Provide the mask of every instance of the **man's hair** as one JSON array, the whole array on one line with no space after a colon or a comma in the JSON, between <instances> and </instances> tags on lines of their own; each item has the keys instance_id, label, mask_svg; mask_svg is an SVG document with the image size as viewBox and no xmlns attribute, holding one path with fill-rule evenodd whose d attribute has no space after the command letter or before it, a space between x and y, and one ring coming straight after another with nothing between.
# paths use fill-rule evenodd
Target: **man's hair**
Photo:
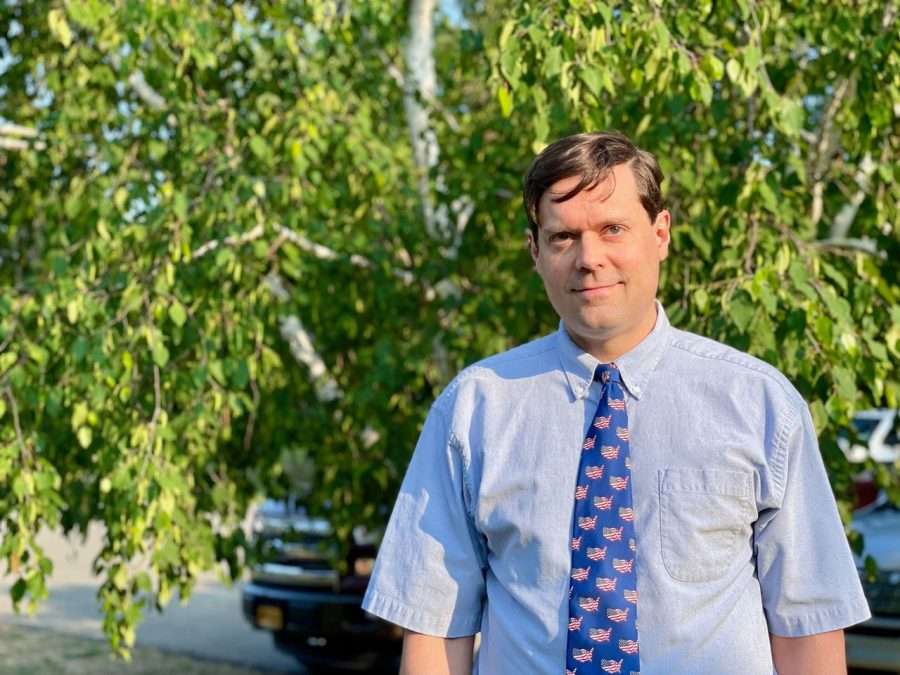
<instances>
[{"instance_id":1,"label":"man's hair","mask_svg":"<svg viewBox=\"0 0 900 675\"><path fill-rule=\"evenodd\" d=\"M638 148L623 134L616 132L592 132L568 136L556 141L545 148L533 161L524 179L523 198L526 212L532 234L537 242L539 223L538 214L540 201L545 191L558 181L575 176L581 176L579 183L564 195L552 198L554 202L560 203L572 198L583 190L591 188L606 179L613 167L628 163L633 173L641 202L652 223L664 206L660 185L664 177L654 155Z\"/></svg>"}]
</instances>

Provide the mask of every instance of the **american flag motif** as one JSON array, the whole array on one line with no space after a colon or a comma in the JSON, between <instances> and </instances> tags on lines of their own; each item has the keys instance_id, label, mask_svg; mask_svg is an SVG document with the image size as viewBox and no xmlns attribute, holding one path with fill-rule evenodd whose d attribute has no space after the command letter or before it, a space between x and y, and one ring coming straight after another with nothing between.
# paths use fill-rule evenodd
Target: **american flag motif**
<instances>
[{"instance_id":1,"label":"american flag motif","mask_svg":"<svg viewBox=\"0 0 900 675\"><path fill-rule=\"evenodd\" d=\"M629 609L628 607L620 609L614 608L607 608L607 618L614 622L623 622L627 620Z\"/></svg>"},{"instance_id":2,"label":"american flag motif","mask_svg":"<svg viewBox=\"0 0 900 675\"><path fill-rule=\"evenodd\" d=\"M594 375L600 386L600 398L580 454L578 470L580 485L576 482L572 525L570 581L566 660L566 675L585 670L585 675L596 673L631 673L639 675L640 665L636 578L634 563L636 552L631 476L630 436L625 394L618 369L612 364L601 364Z\"/></svg>"},{"instance_id":3,"label":"american flag motif","mask_svg":"<svg viewBox=\"0 0 900 675\"><path fill-rule=\"evenodd\" d=\"M608 527L604 527L602 533L605 540L612 541L620 541L622 537L622 534L624 527L614 528Z\"/></svg>"},{"instance_id":4,"label":"american flag motif","mask_svg":"<svg viewBox=\"0 0 900 675\"><path fill-rule=\"evenodd\" d=\"M587 663L592 661L594 648L588 649L577 648L572 650L572 656L577 662L582 663Z\"/></svg>"},{"instance_id":5,"label":"american flag motif","mask_svg":"<svg viewBox=\"0 0 900 675\"><path fill-rule=\"evenodd\" d=\"M592 466L587 466L585 469L585 474L588 478L592 480L596 480L602 478L604 471L605 466L598 466L594 465Z\"/></svg>"},{"instance_id":6,"label":"american flag motif","mask_svg":"<svg viewBox=\"0 0 900 675\"><path fill-rule=\"evenodd\" d=\"M583 568L572 568L571 575L571 579L575 581L583 581L587 579L590 571L590 567L585 567Z\"/></svg>"},{"instance_id":7,"label":"american flag motif","mask_svg":"<svg viewBox=\"0 0 900 675\"><path fill-rule=\"evenodd\" d=\"M609 460L614 460L618 458L619 452L619 446L605 445L601 447L601 455L604 459Z\"/></svg>"},{"instance_id":8,"label":"american flag motif","mask_svg":"<svg viewBox=\"0 0 900 675\"><path fill-rule=\"evenodd\" d=\"M612 627L606 629L592 628L588 629L588 636L592 641L597 642L606 642L610 640L610 636L612 631Z\"/></svg>"},{"instance_id":9,"label":"american flag motif","mask_svg":"<svg viewBox=\"0 0 900 675\"><path fill-rule=\"evenodd\" d=\"M600 510L609 510L612 505L612 497L600 496L595 496L593 502L594 507Z\"/></svg>"},{"instance_id":10,"label":"american flag motif","mask_svg":"<svg viewBox=\"0 0 900 675\"><path fill-rule=\"evenodd\" d=\"M607 547L606 546L602 547L588 547L586 555L589 560L595 561L604 560L606 557Z\"/></svg>"},{"instance_id":11,"label":"american flag motif","mask_svg":"<svg viewBox=\"0 0 900 675\"><path fill-rule=\"evenodd\" d=\"M596 579L596 586L598 590L606 592L614 591L619 577L602 577Z\"/></svg>"},{"instance_id":12,"label":"american flag motif","mask_svg":"<svg viewBox=\"0 0 900 675\"><path fill-rule=\"evenodd\" d=\"M628 477L616 476L609 476L609 482L610 486L615 490L621 491L626 489L628 484Z\"/></svg>"},{"instance_id":13,"label":"american flag motif","mask_svg":"<svg viewBox=\"0 0 900 675\"><path fill-rule=\"evenodd\" d=\"M620 639L618 643L619 648L623 653L630 654L634 654L638 652L638 640Z\"/></svg>"},{"instance_id":14,"label":"american flag motif","mask_svg":"<svg viewBox=\"0 0 900 675\"><path fill-rule=\"evenodd\" d=\"M595 529L597 520L597 516L586 516L584 517L579 517L578 522L578 527L582 530L588 531Z\"/></svg>"},{"instance_id":15,"label":"american flag motif","mask_svg":"<svg viewBox=\"0 0 900 675\"><path fill-rule=\"evenodd\" d=\"M633 559L629 560L619 559L613 559L612 565L615 570L621 574L628 573L632 572L633 563Z\"/></svg>"},{"instance_id":16,"label":"american flag motif","mask_svg":"<svg viewBox=\"0 0 900 675\"><path fill-rule=\"evenodd\" d=\"M581 609L587 612L596 612L599 607L599 598L583 597L578 597L578 604Z\"/></svg>"},{"instance_id":17,"label":"american flag motif","mask_svg":"<svg viewBox=\"0 0 900 675\"><path fill-rule=\"evenodd\" d=\"M601 659L601 667L604 672L609 673L620 673L624 659L621 659L617 661L609 659Z\"/></svg>"}]
</instances>

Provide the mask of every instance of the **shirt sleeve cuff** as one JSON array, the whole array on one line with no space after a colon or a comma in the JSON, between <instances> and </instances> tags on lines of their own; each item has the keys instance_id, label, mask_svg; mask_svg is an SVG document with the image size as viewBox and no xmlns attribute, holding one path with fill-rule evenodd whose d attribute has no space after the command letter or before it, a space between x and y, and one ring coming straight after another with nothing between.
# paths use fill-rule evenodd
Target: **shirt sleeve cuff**
<instances>
[{"instance_id":1,"label":"shirt sleeve cuff","mask_svg":"<svg viewBox=\"0 0 900 675\"><path fill-rule=\"evenodd\" d=\"M361 606L364 610L384 620L414 632L440 637L451 638L473 636L479 632L480 617L458 616L446 616L434 614L423 609L409 606L400 602L393 598L385 596L377 591L371 590L366 595Z\"/></svg>"},{"instance_id":2,"label":"shirt sleeve cuff","mask_svg":"<svg viewBox=\"0 0 900 675\"><path fill-rule=\"evenodd\" d=\"M767 613L767 620L770 633L782 637L803 637L846 628L871 618L871 613L865 601L862 600L854 603L825 609L798 616L783 616Z\"/></svg>"}]
</instances>

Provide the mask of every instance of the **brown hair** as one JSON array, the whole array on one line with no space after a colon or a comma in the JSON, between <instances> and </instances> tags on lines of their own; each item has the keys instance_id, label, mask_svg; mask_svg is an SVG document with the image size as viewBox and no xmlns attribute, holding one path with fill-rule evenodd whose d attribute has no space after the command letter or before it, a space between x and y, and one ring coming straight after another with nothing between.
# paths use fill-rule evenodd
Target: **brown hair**
<instances>
[{"instance_id":1,"label":"brown hair","mask_svg":"<svg viewBox=\"0 0 900 675\"><path fill-rule=\"evenodd\" d=\"M579 183L565 195L553 198L556 203L567 201L585 189L590 189L605 179L614 166L628 163L633 173L642 205L653 222L664 206L660 185L664 177L654 155L638 148L623 134L616 132L592 132L567 136L547 146L534 160L525 176L523 191L523 200L530 228L536 243L539 229L538 214L540 201L545 191L558 181L573 176L581 176Z\"/></svg>"}]
</instances>

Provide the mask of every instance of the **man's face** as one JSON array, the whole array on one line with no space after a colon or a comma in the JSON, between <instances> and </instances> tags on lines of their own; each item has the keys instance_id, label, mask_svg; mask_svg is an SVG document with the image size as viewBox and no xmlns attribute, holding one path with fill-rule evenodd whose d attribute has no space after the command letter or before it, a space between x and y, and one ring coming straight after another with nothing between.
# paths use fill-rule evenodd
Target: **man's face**
<instances>
[{"instance_id":1,"label":"man's face","mask_svg":"<svg viewBox=\"0 0 900 675\"><path fill-rule=\"evenodd\" d=\"M661 211L653 224L640 201L633 172L626 163L614 167L605 180L562 203L555 203L551 199L564 195L580 181L578 176L558 181L544 193L539 204L539 241L535 242L530 232L529 243L536 269L542 278L551 304L563 320L574 341L591 353L617 347L627 350L637 344L652 328L656 316L655 305L660 263L668 254L670 217L668 211Z\"/></svg>"}]
</instances>

